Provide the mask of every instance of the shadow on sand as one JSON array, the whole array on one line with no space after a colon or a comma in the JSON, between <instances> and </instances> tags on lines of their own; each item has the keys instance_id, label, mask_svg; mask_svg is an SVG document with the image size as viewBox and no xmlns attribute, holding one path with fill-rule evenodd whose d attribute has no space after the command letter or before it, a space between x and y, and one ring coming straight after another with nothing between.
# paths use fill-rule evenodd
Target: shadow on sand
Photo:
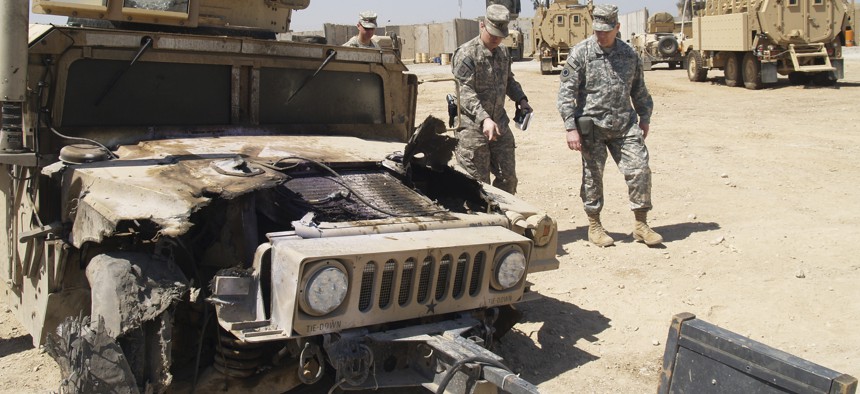
<instances>
[{"instance_id":1,"label":"shadow on sand","mask_svg":"<svg viewBox=\"0 0 860 394\"><path fill-rule=\"evenodd\" d=\"M598 341L596 335L608 328L610 320L599 312L585 310L569 303L546 296L538 300L521 304L520 307L524 314L521 324L531 322L542 322L543 324L537 331L529 332L520 331L521 325L517 326L503 337L498 345L494 350L504 357L509 367L521 373L521 377L536 385L554 378L568 371L598 359L599 357L577 348L576 343L582 339L592 342Z\"/></svg>"}]
</instances>

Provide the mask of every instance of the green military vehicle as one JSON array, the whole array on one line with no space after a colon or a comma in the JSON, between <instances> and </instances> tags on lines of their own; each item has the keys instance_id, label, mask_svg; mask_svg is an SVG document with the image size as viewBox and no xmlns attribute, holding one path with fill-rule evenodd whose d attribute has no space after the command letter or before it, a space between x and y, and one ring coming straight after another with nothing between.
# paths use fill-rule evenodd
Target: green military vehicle
<instances>
[{"instance_id":1,"label":"green military vehicle","mask_svg":"<svg viewBox=\"0 0 860 394\"><path fill-rule=\"evenodd\" d=\"M391 49L375 50L276 40L276 34L287 32L295 10L307 8L310 0L33 0L34 12L72 17L67 25L28 24L27 1L4 1L0 9L0 94L3 116L0 143L0 216L6 236L0 242L4 301L38 346L44 345L61 367L61 392L235 392L280 393L328 382L343 390L415 386L438 392L495 392L500 388L537 393L536 387L516 376L490 348L519 320L517 304L538 297L530 289L529 274L558 268L556 223L539 208L474 179L448 165L453 145L441 120L429 117L416 127L417 81Z\"/></svg>"},{"instance_id":2,"label":"green military vehicle","mask_svg":"<svg viewBox=\"0 0 860 394\"><path fill-rule=\"evenodd\" d=\"M846 4L843 0L707 0L694 5L698 12L692 21L692 37L686 39L682 45L685 55L688 76L691 81L700 82L706 80L708 71L712 69L723 70L726 85L734 87L742 85L749 89L760 89L765 84L777 82L777 74L786 75L792 83L801 84L811 81L821 85L832 85L844 77L842 53L845 29L848 23Z\"/></svg>"},{"instance_id":3,"label":"green military vehicle","mask_svg":"<svg viewBox=\"0 0 860 394\"><path fill-rule=\"evenodd\" d=\"M535 14L532 21L532 31L535 55L540 61L540 67L542 74L549 74L557 67L564 65L570 49L580 42L588 38L592 33L592 22L591 11L593 7L590 1L586 4L580 4L578 0L540 0L535 3Z\"/></svg>"}]
</instances>

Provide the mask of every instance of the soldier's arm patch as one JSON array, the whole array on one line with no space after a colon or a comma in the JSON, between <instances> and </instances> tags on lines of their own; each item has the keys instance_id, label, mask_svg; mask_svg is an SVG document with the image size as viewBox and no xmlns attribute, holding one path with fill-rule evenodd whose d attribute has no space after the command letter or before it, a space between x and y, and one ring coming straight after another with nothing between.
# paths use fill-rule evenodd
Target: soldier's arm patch
<instances>
[{"instance_id":1,"label":"soldier's arm patch","mask_svg":"<svg viewBox=\"0 0 860 394\"><path fill-rule=\"evenodd\" d=\"M470 57L465 57L458 65L454 71L454 75L458 78L465 79L474 74L475 65L474 60Z\"/></svg>"},{"instance_id":2,"label":"soldier's arm patch","mask_svg":"<svg viewBox=\"0 0 860 394\"><path fill-rule=\"evenodd\" d=\"M561 72L560 78L563 82L567 80L571 77L573 73L572 68L569 63L566 63L562 71Z\"/></svg>"}]
</instances>

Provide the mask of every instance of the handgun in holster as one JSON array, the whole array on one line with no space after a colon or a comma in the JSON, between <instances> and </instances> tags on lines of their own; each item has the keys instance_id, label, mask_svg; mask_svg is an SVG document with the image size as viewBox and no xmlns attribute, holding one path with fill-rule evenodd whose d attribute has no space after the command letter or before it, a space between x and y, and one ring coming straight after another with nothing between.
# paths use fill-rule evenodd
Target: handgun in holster
<instances>
[{"instance_id":1,"label":"handgun in holster","mask_svg":"<svg viewBox=\"0 0 860 394\"><path fill-rule=\"evenodd\" d=\"M583 138L593 135L594 127L594 121L592 117L586 116L581 116L577 118L576 117L575 121L578 130L580 134Z\"/></svg>"},{"instance_id":2,"label":"handgun in holster","mask_svg":"<svg viewBox=\"0 0 860 394\"><path fill-rule=\"evenodd\" d=\"M447 104L448 115L449 115L448 127L454 127L457 116L458 110L454 95L452 94L447 94L446 98Z\"/></svg>"}]
</instances>

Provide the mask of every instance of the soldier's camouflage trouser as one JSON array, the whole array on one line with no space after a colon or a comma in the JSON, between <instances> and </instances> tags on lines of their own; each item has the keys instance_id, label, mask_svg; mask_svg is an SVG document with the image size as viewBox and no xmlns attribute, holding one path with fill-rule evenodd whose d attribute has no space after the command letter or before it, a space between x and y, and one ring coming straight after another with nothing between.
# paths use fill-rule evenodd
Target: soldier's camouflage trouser
<instances>
[{"instance_id":1,"label":"soldier's camouflage trouser","mask_svg":"<svg viewBox=\"0 0 860 394\"><path fill-rule=\"evenodd\" d=\"M490 173L495 177L491 185L515 195L518 181L516 174L515 155L515 140L512 131L506 127L501 135L494 141L489 141L483 134L481 130L469 129L464 129L457 132L458 143L455 152L458 163L464 170L475 178L485 183L490 183Z\"/></svg>"},{"instance_id":2,"label":"soldier's camouflage trouser","mask_svg":"<svg viewBox=\"0 0 860 394\"><path fill-rule=\"evenodd\" d=\"M608 151L623 175L627 184L631 210L637 211L642 210L646 211L652 209L651 198L651 171L649 165L649 153L644 143L643 132L636 124L626 130L616 131L602 128L595 125L591 135L582 137L582 154L583 168L582 185L580 194L587 214L599 214L604 204L603 177Z\"/></svg>"}]
</instances>

